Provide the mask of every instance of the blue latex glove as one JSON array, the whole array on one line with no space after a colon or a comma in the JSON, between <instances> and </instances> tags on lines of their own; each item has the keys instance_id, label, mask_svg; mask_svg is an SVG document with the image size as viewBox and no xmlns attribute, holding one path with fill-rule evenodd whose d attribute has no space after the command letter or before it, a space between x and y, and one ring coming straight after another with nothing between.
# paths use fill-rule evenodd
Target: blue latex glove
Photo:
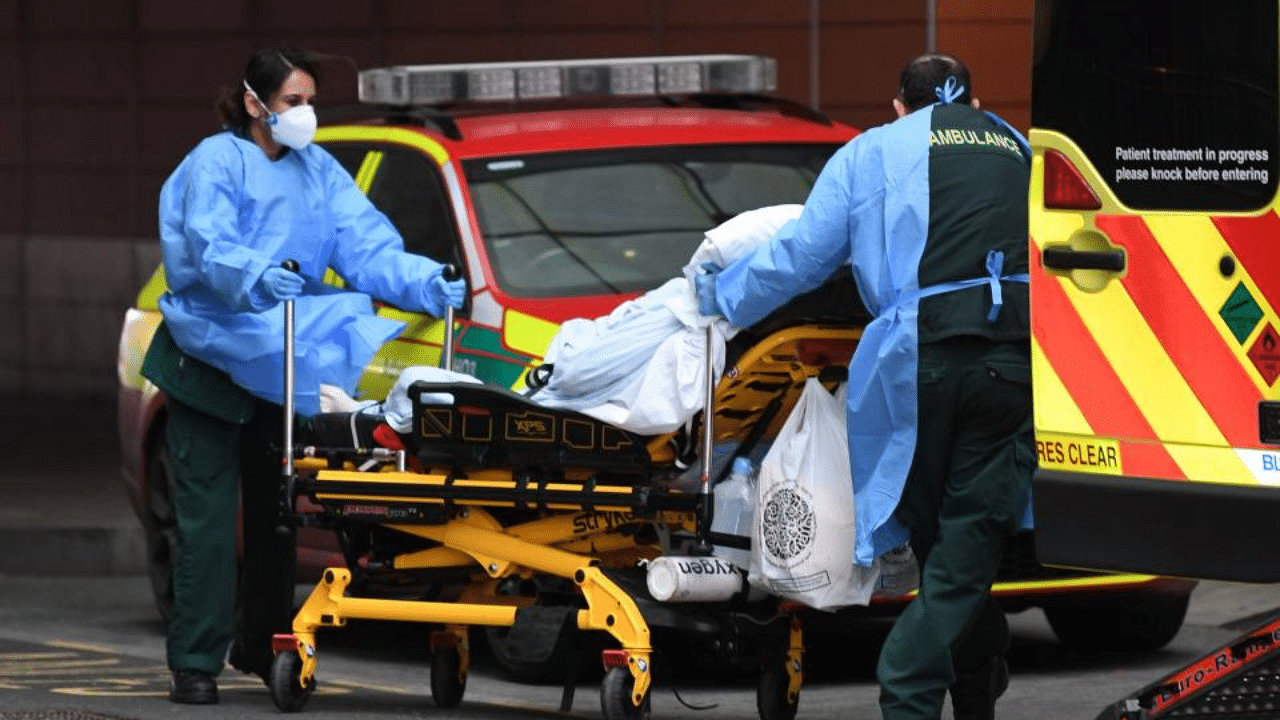
<instances>
[{"instance_id":1,"label":"blue latex glove","mask_svg":"<svg viewBox=\"0 0 1280 720\"><path fill-rule=\"evenodd\" d=\"M466 282L461 278L451 281L445 280L442 273L431 277L429 291L442 310L448 305L458 309L462 308L465 300L466 290Z\"/></svg>"},{"instance_id":2,"label":"blue latex glove","mask_svg":"<svg viewBox=\"0 0 1280 720\"><path fill-rule=\"evenodd\" d=\"M708 261L702 265L702 271L694 276L695 291L697 298L699 314L709 316L716 316L721 314L716 297L716 276L724 269L716 264Z\"/></svg>"},{"instance_id":3,"label":"blue latex glove","mask_svg":"<svg viewBox=\"0 0 1280 720\"><path fill-rule=\"evenodd\" d=\"M279 301L292 299L299 295L304 285L303 276L280 267L268 267L258 280L256 289L264 296Z\"/></svg>"}]
</instances>

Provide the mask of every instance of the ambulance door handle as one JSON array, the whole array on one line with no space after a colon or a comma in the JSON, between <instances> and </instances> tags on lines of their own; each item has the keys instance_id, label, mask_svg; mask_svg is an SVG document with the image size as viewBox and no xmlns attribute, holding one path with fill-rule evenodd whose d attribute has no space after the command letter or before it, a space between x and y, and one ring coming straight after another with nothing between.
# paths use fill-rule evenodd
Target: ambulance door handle
<instances>
[{"instance_id":1,"label":"ambulance door handle","mask_svg":"<svg viewBox=\"0 0 1280 720\"><path fill-rule=\"evenodd\" d=\"M1115 272L1123 272L1126 264L1126 253L1122 250L1074 250L1067 246L1058 246L1054 247L1046 247L1043 252L1043 263L1046 268L1057 270L1097 270Z\"/></svg>"}]
</instances>

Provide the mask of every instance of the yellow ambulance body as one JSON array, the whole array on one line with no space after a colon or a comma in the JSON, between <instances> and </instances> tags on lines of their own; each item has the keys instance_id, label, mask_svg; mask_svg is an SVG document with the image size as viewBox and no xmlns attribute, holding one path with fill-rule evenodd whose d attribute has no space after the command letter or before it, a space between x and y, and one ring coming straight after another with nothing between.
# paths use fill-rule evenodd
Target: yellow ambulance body
<instances>
[{"instance_id":1,"label":"yellow ambulance body","mask_svg":"<svg viewBox=\"0 0 1280 720\"><path fill-rule=\"evenodd\" d=\"M1031 142L1034 152L1031 198L1033 367L1039 472L1034 486L1037 547L1042 561L1062 565L1247 581L1280 581L1280 359L1280 216L1276 196L1280 150L1280 82L1276 0L1217 3L1141 0L1101 3L1066 0L1037 3Z\"/></svg>"}]
</instances>

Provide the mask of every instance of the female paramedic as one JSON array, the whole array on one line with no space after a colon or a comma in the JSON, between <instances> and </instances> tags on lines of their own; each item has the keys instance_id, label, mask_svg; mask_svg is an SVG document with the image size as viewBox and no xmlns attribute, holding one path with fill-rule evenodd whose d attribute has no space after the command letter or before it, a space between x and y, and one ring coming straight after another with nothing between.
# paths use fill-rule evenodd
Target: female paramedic
<instances>
[{"instance_id":1,"label":"female paramedic","mask_svg":"<svg viewBox=\"0 0 1280 720\"><path fill-rule=\"evenodd\" d=\"M216 679L229 649L232 667L269 678L272 633L289 631L296 555L293 538L277 532L281 461L284 322L282 300L295 300L296 406L301 416L319 412L319 386L325 382L351 391L378 347L401 332L403 324L374 315L370 295L406 310L442 315L447 305L462 306L464 281L445 281L440 264L405 252L402 238L329 153L311 142L315 131L316 68L314 56L296 50L266 49L253 54L234 90L224 91L217 107L225 129L199 143L162 185L159 207L162 258L169 288L159 301L163 319L145 359L143 374L166 393L168 418L165 430L172 468L178 541L173 583L174 603L167 639L167 660L172 673L170 701L204 705L218 701ZM240 489L243 518L243 559L237 592L236 501ZM340 291L320 281L330 266L358 292ZM280 267L289 258L300 264L296 274Z\"/></svg>"}]
</instances>

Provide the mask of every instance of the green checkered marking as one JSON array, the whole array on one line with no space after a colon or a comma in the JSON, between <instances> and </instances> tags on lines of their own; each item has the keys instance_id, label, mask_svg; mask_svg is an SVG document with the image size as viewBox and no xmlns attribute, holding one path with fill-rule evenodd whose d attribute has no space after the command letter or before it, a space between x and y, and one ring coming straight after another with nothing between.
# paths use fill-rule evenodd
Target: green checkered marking
<instances>
[{"instance_id":1,"label":"green checkered marking","mask_svg":"<svg viewBox=\"0 0 1280 720\"><path fill-rule=\"evenodd\" d=\"M455 367L471 374L487 383L499 385L503 387L512 387L521 377L529 360L527 356L513 352L503 346L500 333L482 326L470 326L459 342L455 362L474 363L473 368ZM468 353L469 349L500 356L493 357Z\"/></svg>"},{"instance_id":2,"label":"green checkered marking","mask_svg":"<svg viewBox=\"0 0 1280 720\"><path fill-rule=\"evenodd\" d=\"M1243 344L1252 332L1264 315L1263 311L1242 281L1236 287L1219 312L1220 315L1239 343Z\"/></svg>"}]
</instances>

